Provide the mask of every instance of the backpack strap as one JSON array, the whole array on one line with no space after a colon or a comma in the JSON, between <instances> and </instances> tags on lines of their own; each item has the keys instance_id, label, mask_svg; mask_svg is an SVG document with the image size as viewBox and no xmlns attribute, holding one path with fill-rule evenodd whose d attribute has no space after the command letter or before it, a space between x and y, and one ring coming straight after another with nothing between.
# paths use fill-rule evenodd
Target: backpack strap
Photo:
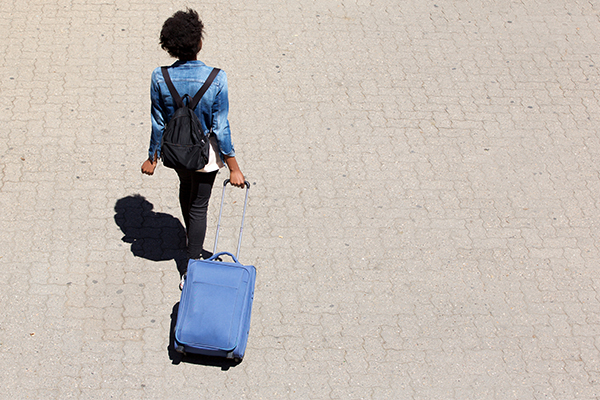
<instances>
[{"instance_id":1,"label":"backpack strap","mask_svg":"<svg viewBox=\"0 0 600 400\"><path fill-rule=\"evenodd\" d=\"M193 110L197 105L216 77L221 70L217 68L213 68L211 72L206 80L203 85L192 99L189 104L189 108ZM182 98L177 91L173 84L168 71L168 67L162 67L161 70L166 84L176 104L177 108L183 107L183 102Z\"/></svg>"},{"instance_id":2,"label":"backpack strap","mask_svg":"<svg viewBox=\"0 0 600 400\"><path fill-rule=\"evenodd\" d=\"M181 97L174 86L168 72L168 68L166 67L162 67L161 70L166 84L174 100L177 107L178 108L184 107L183 106L183 102Z\"/></svg>"},{"instance_id":3,"label":"backpack strap","mask_svg":"<svg viewBox=\"0 0 600 400\"><path fill-rule=\"evenodd\" d=\"M214 80L220 71L221 70L217 68L213 68L211 72L203 85L192 99L191 103L189 104L189 108L193 110L194 110L197 105Z\"/></svg>"}]
</instances>

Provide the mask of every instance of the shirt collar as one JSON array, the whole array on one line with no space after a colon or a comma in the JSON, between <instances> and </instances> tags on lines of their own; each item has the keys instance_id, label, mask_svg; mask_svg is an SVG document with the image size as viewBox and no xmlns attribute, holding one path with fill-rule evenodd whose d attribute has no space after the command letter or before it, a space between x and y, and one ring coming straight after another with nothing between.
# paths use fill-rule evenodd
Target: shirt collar
<instances>
[{"instance_id":1,"label":"shirt collar","mask_svg":"<svg viewBox=\"0 0 600 400\"><path fill-rule=\"evenodd\" d=\"M198 60L194 60L186 61L177 60L173 65L172 63L172 67L174 67L182 65L194 65L205 66L205 65L202 61Z\"/></svg>"}]
</instances>

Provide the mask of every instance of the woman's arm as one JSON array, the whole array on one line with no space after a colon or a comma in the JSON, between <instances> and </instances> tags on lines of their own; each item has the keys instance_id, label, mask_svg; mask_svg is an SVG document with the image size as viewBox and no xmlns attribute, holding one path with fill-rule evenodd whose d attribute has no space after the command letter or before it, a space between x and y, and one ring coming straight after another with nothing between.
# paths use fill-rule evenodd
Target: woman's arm
<instances>
[{"instance_id":1,"label":"woman's arm","mask_svg":"<svg viewBox=\"0 0 600 400\"><path fill-rule=\"evenodd\" d=\"M153 71L151 82L151 115L152 129L148 159L143 163L141 169L142 173L149 175L152 175L157 165L157 160L160 155L160 145L162 141L162 135L164 131L165 125L163 114L164 114L163 106L160 97L160 90L158 82L159 67Z\"/></svg>"},{"instance_id":2,"label":"woman's arm","mask_svg":"<svg viewBox=\"0 0 600 400\"><path fill-rule=\"evenodd\" d=\"M225 72L221 71L218 76L220 77L220 90L217 92L213 109L213 119L212 130L216 137L218 143L222 158L227 165L230 171L230 183L234 186L243 188L245 184L245 179L242 173L235 157L235 152L231 138L230 128L228 118L229 105L228 98L228 94L227 77Z\"/></svg>"}]
</instances>

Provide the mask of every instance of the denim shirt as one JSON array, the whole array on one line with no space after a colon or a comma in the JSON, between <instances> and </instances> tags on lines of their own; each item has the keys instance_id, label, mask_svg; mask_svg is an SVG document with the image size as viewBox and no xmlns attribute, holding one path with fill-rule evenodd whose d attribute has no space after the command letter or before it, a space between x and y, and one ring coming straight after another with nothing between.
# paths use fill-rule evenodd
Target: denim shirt
<instances>
[{"instance_id":1,"label":"denim shirt","mask_svg":"<svg viewBox=\"0 0 600 400\"><path fill-rule=\"evenodd\" d=\"M227 77L224 71L220 71L194 111L199 118L204 133L208 135L212 131L216 138L221 155L236 156L231 138L228 117L229 106L228 99ZM165 126L175 113L175 103L164 80L160 66L153 71L151 82L151 109L152 131L149 150L149 158L153 159L155 153L160 159L162 138ZM212 69L200 61L194 60L192 61L178 61L171 65L168 70L173 84L182 98L187 94L192 98L208 77Z\"/></svg>"}]
</instances>

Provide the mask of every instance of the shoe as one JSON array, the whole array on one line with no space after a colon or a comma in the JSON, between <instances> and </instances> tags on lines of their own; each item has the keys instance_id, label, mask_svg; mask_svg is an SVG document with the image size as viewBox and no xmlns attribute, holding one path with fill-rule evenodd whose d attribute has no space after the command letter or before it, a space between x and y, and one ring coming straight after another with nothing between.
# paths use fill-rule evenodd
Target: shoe
<instances>
[{"instance_id":1,"label":"shoe","mask_svg":"<svg viewBox=\"0 0 600 400\"><path fill-rule=\"evenodd\" d=\"M187 275L188 274L184 274L181 276L180 285L179 283L179 288L182 292L184 286Z\"/></svg>"}]
</instances>

